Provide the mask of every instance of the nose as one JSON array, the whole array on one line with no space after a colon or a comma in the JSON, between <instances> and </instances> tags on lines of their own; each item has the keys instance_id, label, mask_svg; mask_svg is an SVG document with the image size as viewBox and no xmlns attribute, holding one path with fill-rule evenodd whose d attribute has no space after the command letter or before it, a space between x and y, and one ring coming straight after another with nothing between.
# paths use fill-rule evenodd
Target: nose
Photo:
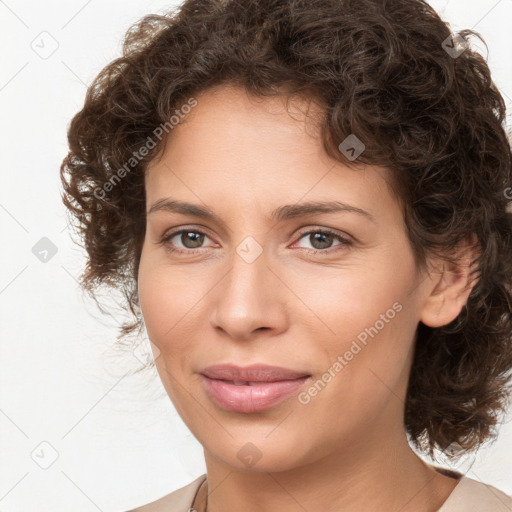
<instances>
[{"instance_id":1,"label":"nose","mask_svg":"<svg viewBox=\"0 0 512 512\"><path fill-rule=\"evenodd\" d=\"M235 340L244 341L260 335L262 331L269 331L269 335L274 335L281 332L286 328L287 314L285 307L284 286L278 275L278 271L272 268L264 251L254 261L246 260L237 253L233 255L231 268L212 291L216 291L211 298L213 305L210 320L212 326Z\"/></svg>"}]
</instances>

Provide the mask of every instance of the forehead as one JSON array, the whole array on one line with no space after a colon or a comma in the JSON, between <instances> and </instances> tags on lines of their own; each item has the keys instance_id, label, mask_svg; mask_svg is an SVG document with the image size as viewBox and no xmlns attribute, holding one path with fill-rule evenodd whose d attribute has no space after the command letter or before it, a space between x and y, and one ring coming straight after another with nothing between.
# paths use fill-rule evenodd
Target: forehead
<instances>
[{"instance_id":1,"label":"forehead","mask_svg":"<svg viewBox=\"0 0 512 512\"><path fill-rule=\"evenodd\" d=\"M389 195L386 182L388 178L387 170L379 167L362 165L350 168L328 156L323 147L319 128L323 113L322 106L310 97L300 96L255 97L242 88L226 86L205 91L196 97L197 104L170 133L163 151L147 168L146 189L148 206L167 194L196 202L203 199L219 203L227 199L243 204L270 202L276 205L303 200L349 199L367 205L378 206Z\"/></svg>"},{"instance_id":2,"label":"forehead","mask_svg":"<svg viewBox=\"0 0 512 512\"><path fill-rule=\"evenodd\" d=\"M196 159L215 158L215 161L234 160L241 157L247 161L256 151L263 162L268 154L275 158L275 152L279 151L283 158L296 155L298 147L302 147L301 156L306 152L314 152L316 157L321 159L319 125L325 112L313 98L304 96L275 96L263 97L250 94L243 88L230 85L225 85L206 90L196 97L197 104L173 129L168 136L165 149L170 149L176 158L179 153L185 155L188 161Z\"/></svg>"}]
</instances>

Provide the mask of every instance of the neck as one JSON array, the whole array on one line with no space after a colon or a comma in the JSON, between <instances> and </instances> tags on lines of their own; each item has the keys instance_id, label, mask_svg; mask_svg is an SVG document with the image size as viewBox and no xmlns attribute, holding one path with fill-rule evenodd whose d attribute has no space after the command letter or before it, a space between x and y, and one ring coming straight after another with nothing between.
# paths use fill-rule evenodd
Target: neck
<instances>
[{"instance_id":1,"label":"neck","mask_svg":"<svg viewBox=\"0 0 512 512\"><path fill-rule=\"evenodd\" d=\"M330 451L329 455L299 467L277 472L261 472L241 470L228 465L205 450L208 482L207 512L221 512L226 510L295 512L299 510L321 510L325 512L348 512L394 510L402 512L433 512L438 510L459 481L437 472L420 459L411 449L403 430L395 439L387 439L384 444L378 445L366 436L364 444L350 443L341 450Z\"/></svg>"}]
</instances>

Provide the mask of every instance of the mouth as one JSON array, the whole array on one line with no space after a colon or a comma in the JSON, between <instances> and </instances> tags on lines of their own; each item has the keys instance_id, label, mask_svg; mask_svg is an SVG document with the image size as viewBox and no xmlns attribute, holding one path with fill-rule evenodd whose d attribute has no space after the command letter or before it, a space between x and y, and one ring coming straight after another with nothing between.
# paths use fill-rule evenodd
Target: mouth
<instances>
[{"instance_id":1,"label":"mouth","mask_svg":"<svg viewBox=\"0 0 512 512\"><path fill-rule=\"evenodd\" d=\"M223 382L226 382L232 384L236 386L252 386L261 384L261 382L249 381L231 381L227 380ZM219 379L217 380L221 380L223 379Z\"/></svg>"},{"instance_id":2,"label":"mouth","mask_svg":"<svg viewBox=\"0 0 512 512\"><path fill-rule=\"evenodd\" d=\"M243 413L251 413L263 411L276 406L297 392L310 381L312 375L303 375L299 377L277 380L234 380L215 378L211 378L201 373L202 386L208 398L216 405L225 410Z\"/></svg>"},{"instance_id":3,"label":"mouth","mask_svg":"<svg viewBox=\"0 0 512 512\"><path fill-rule=\"evenodd\" d=\"M301 378L311 376L308 373L287 368L262 364L254 364L249 366L243 367L232 364L220 364L207 367L201 371L202 375L211 379L227 381L237 385L253 385L265 382L272 382L294 380Z\"/></svg>"}]
</instances>

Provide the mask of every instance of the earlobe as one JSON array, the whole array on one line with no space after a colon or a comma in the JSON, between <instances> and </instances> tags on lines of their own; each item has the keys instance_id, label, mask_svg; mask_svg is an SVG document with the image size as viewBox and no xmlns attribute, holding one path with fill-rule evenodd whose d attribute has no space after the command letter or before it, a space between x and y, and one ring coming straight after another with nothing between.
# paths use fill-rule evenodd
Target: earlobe
<instances>
[{"instance_id":1,"label":"earlobe","mask_svg":"<svg viewBox=\"0 0 512 512\"><path fill-rule=\"evenodd\" d=\"M431 272L429 281L431 285L428 289L428 294L424 301L420 319L424 324L433 327L440 327L446 325L455 320L460 313L477 281L473 273L475 261L479 251L476 246L474 236L471 243L466 242L459 247L458 256L453 262L438 262L436 266L439 270Z\"/></svg>"}]
</instances>

